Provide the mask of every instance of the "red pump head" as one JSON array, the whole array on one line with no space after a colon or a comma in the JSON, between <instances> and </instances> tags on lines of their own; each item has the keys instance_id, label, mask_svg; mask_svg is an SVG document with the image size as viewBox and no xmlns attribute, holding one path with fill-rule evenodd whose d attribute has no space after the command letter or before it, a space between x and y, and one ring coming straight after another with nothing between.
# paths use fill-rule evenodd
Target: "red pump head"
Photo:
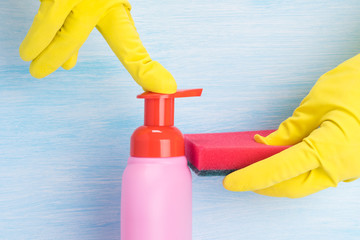
<instances>
[{"instance_id":1,"label":"red pump head","mask_svg":"<svg viewBox=\"0 0 360 240\"><path fill-rule=\"evenodd\" d=\"M202 89L192 89L188 90L179 90L173 94L162 94L146 92L136 97L145 99L144 125L136 129L131 138L131 156L136 157L169 157L184 156L184 140L182 134L174 125L174 98L201 96Z\"/></svg>"}]
</instances>

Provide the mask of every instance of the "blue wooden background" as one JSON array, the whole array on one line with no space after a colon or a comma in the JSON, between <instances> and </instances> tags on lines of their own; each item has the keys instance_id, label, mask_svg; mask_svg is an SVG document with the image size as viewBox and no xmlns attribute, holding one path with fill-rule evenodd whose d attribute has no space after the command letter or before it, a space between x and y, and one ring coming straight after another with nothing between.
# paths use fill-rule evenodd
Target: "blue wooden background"
<instances>
[{"instance_id":1,"label":"blue wooden background","mask_svg":"<svg viewBox=\"0 0 360 240\"><path fill-rule=\"evenodd\" d=\"M32 78L28 72L28 63L22 62L18 55L18 48L30 25L39 5L37 0L1 0L0 5L0 235L0 240L83 240L120 240L120 204L121 178L129 153L129 139L133 130L142 123L142 102L134 97L142 91L132 80L96 30L81 49L77 66L71 71L60 70L42 80ZM276 128L281 121L288 117L311 88L319 76L360 51L360 2L356 0L331 1L327 0L273 0L269 1L241 0L154 1L134 0L132 13L143 42L152 56L170 70L178 82L179 88L205 88L201 98L179 99L176 108L176 125L185 133L236 131ZM227 191L222 188L222 177L198 177L193 175L193 240L256 239L360 239L360 181L339 184L338 188L329 189L308 197L294 200L265 197L251 192L237 193Z\"/></svg>"}]
</instances>

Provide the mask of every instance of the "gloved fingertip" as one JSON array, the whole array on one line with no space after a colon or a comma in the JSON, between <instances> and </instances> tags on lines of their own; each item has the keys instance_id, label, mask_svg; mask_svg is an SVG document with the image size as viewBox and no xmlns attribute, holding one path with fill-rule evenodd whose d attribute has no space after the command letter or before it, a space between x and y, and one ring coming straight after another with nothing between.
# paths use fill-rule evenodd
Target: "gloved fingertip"
<instances>
[{"instance_id":1,"label":"gloved fingertip","mask_svg":"<svg viewBox=\"0 0 360 240\"><path fill-rule=\"evenodd\" d=\"M223 179L223 184L224 188L230 191L244 191L242 187L242 185L237 177L234 173L232 173L228 175Z\"/></svg>"},{"instance_id":2,"label":"gloved fingertip","mask_svg":"<svg viewBox=\"0 0 360 240\"><path fill-rule=\"evenodd\" d=\"M176 93L177 89L175 86L175 88L173 87L166 87L168 88L158 89L160 90L155 90L155 92L166 94L172 94Z\"/></svg>"},{"instance_id":3,"label":"gloved fingertip","mask_svg":"<svg viewBox=\"0 0 360 240\"><path fill-rule=\"evenodd\" d=\"M65 64L61 66L63 67L62 68L65 70L70 70L75 66L69 66Z\"/></svg>"},{"instance_id":4,"label":"gloved fingertip","mask_svg":"<svg viewBox=\"0 0 360 240\"><path fill-rule=\"evenodd\" d=\"M165 81L159 82L161 81L155 82L148 82L144 83L142 87L144 91L148 91L157 93L166 94L172 94L176 92L177 90L177 86L175 80L171 79L167 80L169 81Z\"/></svg>"},{"instance_id":5,"label":"gloved fingertip","mask_svg":"<svg viewBox=\"0 0 360 240\"><path fill-rule=\"evenodd\" d=\"M157 93L168 94L172 94L176 92L177 88L177 84L175 79L168 70L164 68L161 64L156 61L151 61L146 64L139 65L142 70L138 73L134 74L132 71L128 71L133 74L132 75L135 80L144 90Z\"/></svg>"},{"instance_id":6,"label":"gloved fingertip","mask_svg":"<svg viewBox=\"0 0 360 240\"><path fill-rule=\"evenodd\" d=\"M34 71L30 70L30 74L35 78L40 79L45 77L48 76L40 72L36 71Z\"/></svg>"},{"instance_id":7,"label":"gloved fingertip","mask_svg":"<svg viewBox=\"0 0 360 240\"><path fill-rule=\"evenodd\" d=\"M39 67L38 68L36 64L34 64L34 60L30 65L30 66L29 70L31 75L35 78L40 79L45 77L49 75L49 74L46 73L43 69L44 68Z\"/></svg>"},{"instance_id":8,"label":"gloved fingertip","mask_svg":"<svg viewBox=\"0 0 360 240\"><path fill-rule=\"evenodd\" d=\"M223 187L226 189L230 191L232 191L232 184L233 186L231 178L228 176L226 176L223 180Z\"/></svg>"},{"instance_id":9,"label":"gloved fingertip","mask_svg":"<svg viewBox=\"0 0 360 240\"><path fill-rule=\"evenodd\" d=\"M63 69L68 70L72 69L76 64L77 62L78 52L77 52L71 56L62 66Z\"/></svg>"},{"instance_id":10,"label":"gloved fingertip","mask_svg":"<svg viewBox=\"0 0 360 240\"><path fill-rule=\"evenodd\" d=\"M267 144L268 146L267 140L266 142L266 137L264 137L258 134L257 133L254 137L254 140L258 143Z\"/></svg>"},{"instance_id":11,"label":"gloved fingertip","mask_svg":"<svg viewBox=\"0 0 360 240\"><path fill-rule=\"evenodd\" d=\"M76 61L69 61L65 62L62 66L62 68L66 70L70 70L76 65Z\"/></svg>"},{"instance_id":12,"label":"gloved fingertip","mask_svg":"<svg viewBox=\"0 0 360 240\"><path fill-rule=\"evenodd\" d=\"M278 130L274 132L265 137L257 134L254 136L254 140L258 143L264 144L267 145L277 145L275 146L284 145L290 145L292 144L288 144L284 139L284 137L279 134Z\"/></svg>"},{"instance_id":13,"label":"gloved fingertip","mask_svg":"<svg viewBox=\"0 0 360 240\"><path fill-rule=\"evenodd\" d=\"M28 48L25 48L23 43L22 43L19 48L19 52L20 58L24 61L30 61L34 59L34 58L30 52L29 53Z\"/></svg>"},{"instance_id":14,"label":"gloved fingertip","mask_svg":"<svg viewBox=\"0 0 360 240\"><path fill-rule=\"evenodd\" d=\"M176 93L177 89L176 87L174 88L169 88L163 91L163 93L168 94L172 94Z\"/></svg>"}]
</instances>

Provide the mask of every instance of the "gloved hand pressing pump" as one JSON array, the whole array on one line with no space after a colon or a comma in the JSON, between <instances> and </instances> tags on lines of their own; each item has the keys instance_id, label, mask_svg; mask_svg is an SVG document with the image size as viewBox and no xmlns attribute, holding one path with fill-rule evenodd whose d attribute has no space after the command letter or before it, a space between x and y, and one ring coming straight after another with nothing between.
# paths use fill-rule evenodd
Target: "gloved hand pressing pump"
<instances>
[{"instance_id":1,"label":"gloved hand pressing pump","mask_svg":"<svg viewBox=\"0 0 360 240\"><path fill-rule=\"evenodd\" d=\"M146 90L154 92L165 93L174 93L176 90L176 82L170 73L161 65L157 62L152 60L142 44L129 11L131 7L127 0L40 0L41 4L39 10L29 31L20 47L20 55L23 60L28 61L32 61L30 65L30 73L37 78L41 78L46 76L53 72L61 66L65 69L70 69L75 66L79 49L85 41L92 30L97 27L119 59L137 83Z\"/></svg>"},{"instance_id":2,"label":"gloved hand pressing pump","mask_svg":"<svg viewBox=\"0 0 360 240\"><path fill-rule=\"evenodd\" d=\"M260 194L277 197L284 197L297 198L306 196L327 188L336 186L340 181L352 181L360 176L360 55L356 55L321 77L290 118L281 123L278 130L266 137L255 135L255 141L270 145L295 145L269 158L227 175L223 182L225 188L232 191L254 191Z\"/></svg>"}]
</instances>

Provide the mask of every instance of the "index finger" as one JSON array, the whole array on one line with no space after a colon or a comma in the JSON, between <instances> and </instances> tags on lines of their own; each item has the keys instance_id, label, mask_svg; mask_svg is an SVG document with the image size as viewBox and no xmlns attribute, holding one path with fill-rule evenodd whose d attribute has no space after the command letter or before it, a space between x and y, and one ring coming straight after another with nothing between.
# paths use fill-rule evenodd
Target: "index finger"
<instances>
[{"instance_id":1,"label":"index finger","mask_svg":"<svg viewBox=\"0 0 360 240\"><path fill-rule=\"evenodd\" d=\"M176 92L177 85L175 80L169 71L166 70L161 64L156 61L153 61L141 41L138 33L135 27L129 11L130 11L129 7L125 5L119 5L108 11L108 12L98 23L97 28L106 40L111 48L123 65L131 75L134 80L142 87L148 91L163 93L172 93Z\"/></svg>"}]
</instances>

